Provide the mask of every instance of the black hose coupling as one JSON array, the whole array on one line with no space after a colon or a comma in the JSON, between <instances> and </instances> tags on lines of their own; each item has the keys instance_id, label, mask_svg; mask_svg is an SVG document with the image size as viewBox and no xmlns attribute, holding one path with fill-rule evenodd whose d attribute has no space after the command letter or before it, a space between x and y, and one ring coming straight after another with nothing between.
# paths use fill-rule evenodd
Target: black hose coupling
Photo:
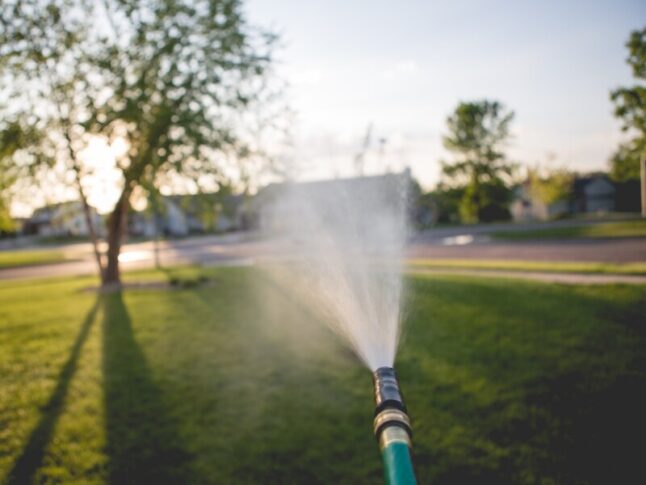
<instances>
[{"instance_id":1,"label":"black hose coupling","mask_svg":"<svg viewBox=\"0 0 646 485\"><path fill-rule=\"evenodd\" d=\"M374 372L373 376L375 391L375 402L376 406L375 410L374 427L375 437L379 440L382 433L386 428L393 426L401 428L405 430L410 438L412 435L412 431L409 418L407 414L407 410L400 392L396 374L394 369L390 367L381 367Z\"/></svg>"}]
</instances>

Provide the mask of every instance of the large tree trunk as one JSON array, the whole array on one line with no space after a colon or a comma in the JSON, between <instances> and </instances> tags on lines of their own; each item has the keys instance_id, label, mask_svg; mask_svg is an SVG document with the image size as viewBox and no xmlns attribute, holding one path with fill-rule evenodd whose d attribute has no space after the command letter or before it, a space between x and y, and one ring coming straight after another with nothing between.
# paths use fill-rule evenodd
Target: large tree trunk
<instances>
[{"instance_id":1,"label":"large tree trunk","mask_svg":"<svg viewBox=\"0 0 646 485\"><path fill-rule=\"evenodd\" d=\"M126 223L126 219L129 202L129 193L124 190L108 220L108 240L107 263L103 284L103 288L117 288L121 286L119 262L119 256Z\"/></svg>"}]
</instances>

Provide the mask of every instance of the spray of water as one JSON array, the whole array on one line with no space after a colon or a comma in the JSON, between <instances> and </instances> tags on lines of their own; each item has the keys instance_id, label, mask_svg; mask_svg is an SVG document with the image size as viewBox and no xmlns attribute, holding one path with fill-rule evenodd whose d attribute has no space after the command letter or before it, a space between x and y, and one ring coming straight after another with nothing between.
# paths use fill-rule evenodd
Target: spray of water
<instances>
[{"instance_id":1,"label":"spray of water","mask_svg":"<svg viewBox=\"0 0 646 485\"><path fill-rule=\"evenodd\" d=\"M271 231L273 238L281 240L289 262L283 267L282 280L289 284L294 295L325 313L332 329L343 336L369 368L374 370L380 367L393 365L399 337L402 288L402 259L407 230L406 218L408 175L407 171L402 174L299 184L285 184L276 187L273 199L264 209L263 226Z\"/></svg>"}]
</instances>

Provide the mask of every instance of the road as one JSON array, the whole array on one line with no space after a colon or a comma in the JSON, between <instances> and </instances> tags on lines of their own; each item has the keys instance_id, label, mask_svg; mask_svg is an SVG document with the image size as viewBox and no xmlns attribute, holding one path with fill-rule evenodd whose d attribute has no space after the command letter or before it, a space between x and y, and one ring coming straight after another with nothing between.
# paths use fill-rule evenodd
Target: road
<instances>
[{"instance_id":1,"label":"road","mask_svg":"<svg viewBox=\"0 0 646 485\"><path fill-rule=\"evenodd\" d=\"M411 238L407 251L408 258L524 260L545 261L591 261L621 263L646 261L646 238L620 239L588 239L553 241L527 241L509 242L489 240L483 228L476 226L471 228L458 228L438 229L422 232ZM215 265L248 265L260 260L285 256L281 245L260 239L256 233L237 233L223 236L204 236L174 241L161 241L159 254L163 265L188 264ZM94 274L96 270L90 247L87 243L59 247L73 261L47 265L0 270L0 279L9 279ZM120 259L123 270L154 267L154 246L152 242L125 244ZM489 231L497 230L495 226L488 226Z\"/></svg>"},{"instance_id":2,"label":"road","mask_svg":"<svg viewBox=\"0 0 646 485\"><path fill-rule=\"evenodd\" d=\"M260 240L253 234L242 233L220 236L205 236L173 241L163 241L159 243L159 257L162 265L196 264L205 265L236 265L253 264L256 258L272 254L271 246ZM42 277L87 275L96 273L96 265L90 245L84 243L63 246L56 248L64 253L69 262L6 269L0 270L0 279L17 279ZM153 242L124 244L120 256L120 266L124 270L152 268L155 264L155 247Z\"/></svg>"}]
</instances>

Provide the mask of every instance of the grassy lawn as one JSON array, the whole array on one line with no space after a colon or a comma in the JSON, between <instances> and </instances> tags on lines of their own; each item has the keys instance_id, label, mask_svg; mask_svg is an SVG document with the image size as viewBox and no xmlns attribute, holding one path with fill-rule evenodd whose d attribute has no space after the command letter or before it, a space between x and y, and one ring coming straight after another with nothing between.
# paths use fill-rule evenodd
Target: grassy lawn
<instances>
[{"instance_id":1,"label":"grassy lawn","mask_svg":"<svg viewBox=\"0 0 646 485\"><path fill-rule=\"evenodd\" d=\"M548 272L585 273L630 274L641 275L646 274L646 263L616 263L594 262L571 262L543 261L468 259L413 259L406 262L411 270L428 268L429 269L462 269L485 270L525 271Z\"/></svg>"},{"instance_id":2,"label":"grassy lawn","mask_svg":"<svg viewBox=\"0 0 646 485\"><path fill-rule=\"evenodd\" d=\"M65 261L66 259L63 253L58 251L24 250L22 251L0 251L0 269L11 268L25 266L29 266L54 263Z\"/></svg>"},{"instance_id":3,"label":"grassy lawn","mask_svg":"<svg viewBox=\"0 0 646 485\"><path fill-rule=\"evenodd\" d=\"M189 282L174 289L144 288L101 297L82 289L95 282L88 278L0 283L0 481L62 483L380 483L382 470L379 453L371 431L373 405L370 374L312 314L255 269L209 269L210 285L194 286L199 271L186 269L169 277ZM420 276L409 279L406 329L397 365L414 426L415 459L420 483L634 483L642 473L646 371L646 286L563 286L514 281ZM153 281L170 275L150 272L127 277Z\"/></svg>"},{"instance_id":4,"label":"grassy lawn","mask_svg":"<svg viewBox=\"0 0 646 485\"><path fill-rule=\"evenodd\" d=\"M646 220L637 220L613 222L589 224L573 227L549 228L524 231L498 231L491 234L491 238L506 240L530 240L586 238L610 238L633 237L646 237Z\"/></svg>"}]
</instances>

